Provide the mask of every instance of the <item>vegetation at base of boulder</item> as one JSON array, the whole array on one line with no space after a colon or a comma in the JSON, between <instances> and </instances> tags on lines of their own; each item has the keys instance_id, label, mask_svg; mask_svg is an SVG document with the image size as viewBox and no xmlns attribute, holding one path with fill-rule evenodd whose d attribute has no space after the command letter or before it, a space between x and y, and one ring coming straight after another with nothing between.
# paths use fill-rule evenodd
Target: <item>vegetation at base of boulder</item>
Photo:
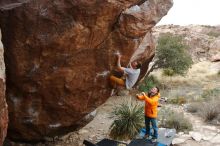
<instances>
[{"instance_id":1,"label":"vegetation at base of boulder","mask_svg":"<svg viewBox=\"0 0 220 146\"><path fill-rule=\"evenodd\" d=\"M172 74L174 74L185 75L186 73L193 63L192 59L188 51L187 50L188 47L184 44L183 39L181 36L173 35L168 33L166 34L161 34L158 40L156 49L156 53L155 58L154 58L152 67L149 70L147 74L148 74L154 70L157 69L168 69L170 72L172 69Z\"/></svg>"},{"instance_id":2,"label":"vegetation at base of boulder","mask_svg":"<svg viewBox=\"0 0 220 146\"><path fill-rule=\"evenodd\" d=\"M152 88L156 86L159 86L160 84L158 80L155 76L152 75L147 77L140 83L139 88L139 90L142 92L147 92Z\"/></svg>"},{"instance_id":3,"label":"vegetation at base of boulder","mask_svg":"<svg viewBox=\"0 0 220 146\"><path fill-rule=\"evenodd\" d=\"M176 112L168 108L161 108L159 111L159 118L158 116L159 121L159 125L160 127L171 128L175 128L177 131L178 132L182 131L187 132L191 130L192 130L192 124L187 120L189 119L184 118L184 114L182 113Z\"/></svg>"},{"instance_id":4,"label":"vegetation at base of boulder","mask_svg":"<svg viewBox=\"0 0 220 146\"><path fill-rule=\"evenodd\" d=\"M167 69L163 69L163 75L166 76L174 76L175 74L173 70L174 69L168 68Z\"/></svg>"},{"instance_id":5,"label":"vegetation at base of boulder","mask_svg":"<svg viewBox=\"0 0 220 146\"><path fill-rule=\"evenodd\" d=\"M111 118L115 119L110 127L110 137L117 140L126 140L134 138L139 132L140 130L144 125L144 117L143 106L135 102L134 103L124 101L126 102L124 102L118 106L116 106L111 114Z\"/></svg>"},{"instance_id":6,"label":"vegetation at base of boulder","mask_svg":"<svg viewBox=\"0 0 220 146\"><path fill-rule=\"evenodd\" d=\"M187 103L187 101L185 97L181 96L178 96L174 98L169 98L168 101L168 103L175 104L179 104L179 105Z\"/></svg>"}]
</instances>

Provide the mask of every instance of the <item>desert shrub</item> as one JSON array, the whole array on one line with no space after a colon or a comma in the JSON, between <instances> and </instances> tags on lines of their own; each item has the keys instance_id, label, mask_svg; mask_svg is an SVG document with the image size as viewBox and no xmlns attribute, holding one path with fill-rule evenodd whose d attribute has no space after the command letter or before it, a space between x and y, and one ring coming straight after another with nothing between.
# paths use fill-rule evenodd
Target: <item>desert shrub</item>
<instances>
[{"instance_id":1,"label":"desert shrub","mask_svg":"<svg viewBox=\"0 0 220 146\"><path fill-rule=\"evenodd\" d=\"M217 74L218 75L220 76L220 69Z\"/></svg>"},{"instance_id":2,"label":"desert shrub","mask_svg":"<svg viewBox=\"0 0 220 146\"><path fill-rule=\"evenodd\" d=\"M184 114L182 113L176 112L168 108L161 108L159 112L159 125L160 127L169 128L175 128L178 132L182 131L187 132L191 130L192 130L192 125L185 117L184 119Z\"/></svg>"},{"instance_id":3,"label":"desert shrub","mask_svg":"<svg viewBox=\"0 0 220 146\"><path fill-rule=\"evenodd\" d=\"M182 96L178 96L174 98L169 98L168 101L168 103L175 104L180 104L178 105L185 104L187 102L186 98Z\"/></svg>"},{"instance_id":4,"label":"desert shrub","mask_svg":"<svg viewBox=\"0 0 220 146\"><path fill-rule=\"evenodd\" d=\"M211 31L206 34L213 37L219 37L220 36L220 32L216 31Z\"/></svg>"},{"instance_id":5,"label":"desert shrub","mask_svg":"<svg viewBox=\"0 0 220 146\"><path fill-rule=\"evenodd\" d=\"M140 83L139 90L142 92L147 92L152 88L159 85L160 84L157 78L152 75L147 77Z\"/></svg>"},{"instance_id":6,"label":"desert shrub","mask_svg":"<svg viewBox=\"0 0 220 146\"><path fill-rule=\"evenodd\" d=\"M192 102L194 103L190 103L188 106L187 104L187 111L191 113L197 113L201 107L202 103L200 102Z\"/></svg>"},{"instance_id":7,"label":"desert shrub","mask_svg":"<svg viewBox=\"0 0 220 146\"><path fill-rule=\"evenodd\" d=\"M114 139L121 140L125 140L134 138L139 132L140 130L144 125L144 117L143 106L137 103L132 103L125 102L117 106L116 106L111 114L111 118L115 119L110 127L110 137L112 137Z\"/></svg>"},{"instance_id":8,"label":"desert shrub","mask_svg":"<svg viewBox=\"0 0 220 146\"><path fill-rule=\"evenodd\" d=\"M220 102L218 101L212 101L210 102L206 102L202 103L201 107L199 109L199 115L207 122L209 122L215 119L217 119L220 114Z\"/></svg>"},{"instance_id":9,"label":"desert shrub","mask_svg":"<svg viewBox=\"0 0 220 146\"><path fill-rule=\"evenodd\" d=\"M175 74L173 70L169 68L165 69L163 69L163 75L166 76L173 76Z\"/></svg>"},{"instance_id":10,"label":"desert shrub","mask_svg":"<svg viewBox=\"0 0 220 146\"><path fill-rule=\"evenodd\" d=\"M210 100L212 98L218 98L220 95L220 89L216 88L214 89L208 90L204 90L202 95L200 96L204 99Z\"/></svg>"}]
</instances>

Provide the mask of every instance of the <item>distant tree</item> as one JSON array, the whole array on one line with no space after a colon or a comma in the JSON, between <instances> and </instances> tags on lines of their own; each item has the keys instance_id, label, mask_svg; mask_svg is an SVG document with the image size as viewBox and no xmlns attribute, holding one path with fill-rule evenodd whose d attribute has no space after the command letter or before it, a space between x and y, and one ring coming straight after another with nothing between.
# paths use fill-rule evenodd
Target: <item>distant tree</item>
<instances>
[{"instance_id":1,"label":"distant tree","mask_svg":"<svg viewBox=\"0 0 220 146\"><path fill-rule=\"evenodd\" d=\"M172 71L172 75L176 74L183 75L186 73L191 66L193 62L192 63L192 59L190 55L187 51L187 46L185 45L181 36L175 36L171 34L167 33L168 34L162 34L159 38L157 44L156 50L156 54L153 61L151 66L148 71L146 75L147 77L153 70L161 68L162 69L166 70L166 72L169 71L169 76Z\"/></svg>"}]
</instances>

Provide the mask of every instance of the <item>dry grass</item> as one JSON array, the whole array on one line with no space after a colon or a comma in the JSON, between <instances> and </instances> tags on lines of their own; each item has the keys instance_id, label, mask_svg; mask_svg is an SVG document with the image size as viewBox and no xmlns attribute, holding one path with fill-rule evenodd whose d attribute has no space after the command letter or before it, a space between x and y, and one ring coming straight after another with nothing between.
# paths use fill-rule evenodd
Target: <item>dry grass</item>
<instances>
[{"instance_id":1,"label":"dry grass","mask_svg":"<svg viewBox=\"0 0 220 146\"><path fill-rule=\"evenodd\" d=\"M220 35L220 33L217 31L211 31L207 33L208 36L215 37L219 37Z\"/></svg>"},{"instance_id":2,"label":"dry grass","mask_svg":"<svg viewBox=\"0 0 220 146\"><path fill-rule=\"evenodd\" d=\"M213 63L206 61L202 62L200 62L196 64L192 65L191 69L189 69L188 74L187 72L186 76L173 76L171 77L163 76L163 71L159 70L153 72L152 74L157 77L160 82L164 84L169 84L169 86L175 86L179 85L192 86L202 85L208 82L210 82L210 78L214 78L217 79L220 77L216 74L218 74L218 70L217 72L216 69L212 68L213 64Z\"/></svg>"},{"instance_id":3,"label":"dry grass","mask_svg":"<svg viewBox=\"0 0 220 146\"><path fill-rule=\"evenodd\" d=\"M162 108L161 110L160 108L159 115L159 125L160 127L171 128L175 128L178 132L182 131L187 132L191 130L192 130L192 125L189 121L188 119L184 118L184 114L182 113L176 112L168 108Z\"/></svg>"},{"instance_id":4,"label":"dry grass","mask_svg":"<svg viewBox=\"0 0 220 146\"><path fill-rule=\"evenodd\" d=\"M187 111L191 112L192 113L199 113L197 114L205 120L203 121L209 122L213 122L211 121L216 120L220 122L220 91L217 87L217 89L207 90L205 90L201 96L200 100L199 100L196 102L192 103L187 106Z\"/></svg>"},{"instance_id":5,"label":"dry grass","mask_svg":"<svg viewBox=\"0 0 220 146\"><path fill-rule=\"evenodd\" d=\"M206 122L210 122L216 119L220 116L220 102L213 101L211 102L201 104L201 107L199 109L199 114Z\"/></svg>"},{"instance_id":6,"label":"dry grass","mask_svg":"<svg viewBox=\"0 0 220 146\"><path fill-rule=\"evenodd\" d=\"M168 101L168 103L181 105L187 103L187 99L183 96L178 96L174 98L169 98Z\"/></svg>"},{"instance_id":7,"label":"dry grass","mask_svg":"<svg viewBox=\"0 0 220 146\"><path fill-rule=\"evenodd\" d=\"M201 106L201 102L194 102L190 104L187 106L187 111L191 113L197 113L199 110Z\"/></svg>"}]
</instances>

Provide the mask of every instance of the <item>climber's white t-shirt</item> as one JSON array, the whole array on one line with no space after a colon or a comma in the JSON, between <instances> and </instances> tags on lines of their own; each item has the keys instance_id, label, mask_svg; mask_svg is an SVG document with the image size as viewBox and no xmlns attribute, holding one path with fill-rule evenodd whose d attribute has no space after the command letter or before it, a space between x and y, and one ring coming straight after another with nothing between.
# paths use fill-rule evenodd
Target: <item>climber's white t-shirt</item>
<instances>
[{"instance_id":1,"label":"climber's white t-shirt","mask_svg":"<svg viewBox=\"0 0 220 146\"><path fill-rule=\"evenodd\" d=\"M131 89L134 85L138 79L140 73L140 69L125 68L124 71L124 72L127 76L126 77L126 82L125 85L126 83L126 88L129 89Z\"/></svg>"}]
</instances>

